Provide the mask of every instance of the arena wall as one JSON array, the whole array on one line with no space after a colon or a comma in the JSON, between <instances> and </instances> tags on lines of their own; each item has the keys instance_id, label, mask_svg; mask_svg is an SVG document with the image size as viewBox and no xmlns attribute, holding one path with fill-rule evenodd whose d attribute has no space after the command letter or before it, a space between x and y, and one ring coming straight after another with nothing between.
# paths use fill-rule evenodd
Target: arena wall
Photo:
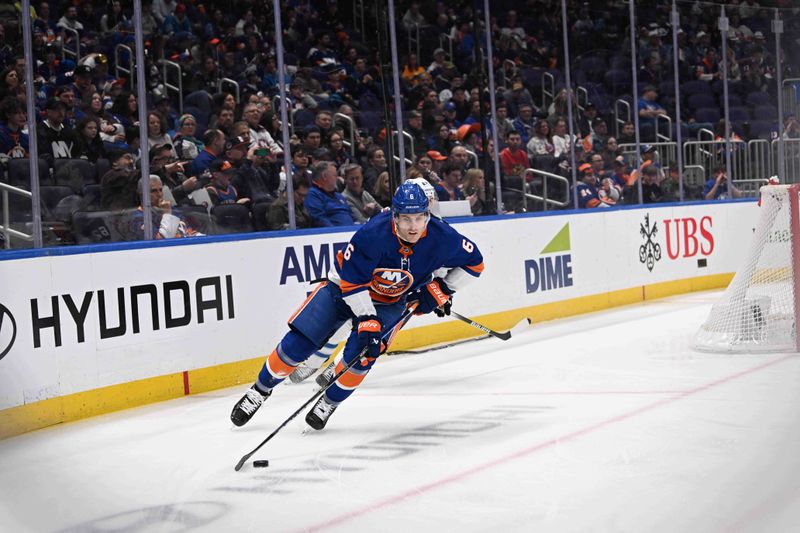
<instances>
[{"instance_id":1,"label":"arena wall","mask_svg":"<svg viewBox=\"0 0 800 533\"><path fill-rule=\"evenodd\" d=\"M84 417L252 381L264 358L285 331L286 320L329 267L336 251L346 244L353 231L321 231L311 232L279 232L151 243L0 253L0 438ZM452 224L478 244L486 260L484 276L455 297L453 308L496 329L508 329L524 318L539 322L685 292L726 287L746 250L759 212L755 202L664 204L635 208L455 220ZM402 350L481 335L478 331L458 321L423 317L412 319L392 348Z\"/></svg>"}]
</instances>

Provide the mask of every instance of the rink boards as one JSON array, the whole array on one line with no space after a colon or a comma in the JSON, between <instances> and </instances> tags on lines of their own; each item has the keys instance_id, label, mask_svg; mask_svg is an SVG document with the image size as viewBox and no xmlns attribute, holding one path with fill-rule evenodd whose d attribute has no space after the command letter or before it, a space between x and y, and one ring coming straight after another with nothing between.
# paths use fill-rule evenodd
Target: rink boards
<instances>
[{"instance_id":1,"label":"rink boards","mask_svg":"<svg viewBox=\"0 0 800 533\"><path fill-rule=\"evenodd\" d=\"M321 231L313 232L283 232L154 243L139 243L14 253L0 258L0 438L62 422L142 404L252 381L264 357L285 332L287 319L331 265L337 251L345 246L353 231ZM455 296L454 309L497 329L509 328L525 317L537 322L684 292L724 287L746 254L759 211L754 201L559 213L454 220L452 225L479 245L487 265L482 278ZM482 334L460 322L424 317L414 318L397 338L394 349L408 349Z\"/></svg>"}]
</instances>

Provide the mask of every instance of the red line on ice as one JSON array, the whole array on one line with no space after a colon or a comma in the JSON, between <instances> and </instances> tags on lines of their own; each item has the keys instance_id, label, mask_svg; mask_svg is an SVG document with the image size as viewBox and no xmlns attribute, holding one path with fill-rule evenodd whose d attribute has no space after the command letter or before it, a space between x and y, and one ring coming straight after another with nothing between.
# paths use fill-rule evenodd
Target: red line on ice
<instances>
[{"instance_id":1,"label":"red line on ice","mask_svg":"<svg viewBox=\"0 0 800 533\"><path fill-rule=\"evenodd\" d=\"M512 454L466 470L448 477L408 490L400 494L383 499L363 508L343 514L312 526L301 528L302 532L310 532L319 531L343 524L371 512L403 502L484 471L524 457L549 448L559 443L570 441L617 423L622 422L661 407L757 372L796 357L794 354L782 357L719 379L703 385L677 393L667 398L657 401L556 438L545 441Z\"/></svg>"}]
</instances>

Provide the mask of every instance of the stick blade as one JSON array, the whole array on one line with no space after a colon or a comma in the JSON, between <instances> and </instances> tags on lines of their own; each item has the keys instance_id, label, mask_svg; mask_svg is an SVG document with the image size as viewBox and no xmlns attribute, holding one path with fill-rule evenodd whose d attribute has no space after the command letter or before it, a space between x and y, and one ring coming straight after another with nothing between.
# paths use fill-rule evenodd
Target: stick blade
<instances>
[{"instance_id":1,"label":"stick blade","mask_svg":"<svg viewBox=\"0 0 800 533\"><path fill-rule=\"evenodd\" d=\"M248 454L244 456L243 456L236 465L235 467L235 471L240 471L243 466L252 454Z\"/></svg>"}]
</instances>

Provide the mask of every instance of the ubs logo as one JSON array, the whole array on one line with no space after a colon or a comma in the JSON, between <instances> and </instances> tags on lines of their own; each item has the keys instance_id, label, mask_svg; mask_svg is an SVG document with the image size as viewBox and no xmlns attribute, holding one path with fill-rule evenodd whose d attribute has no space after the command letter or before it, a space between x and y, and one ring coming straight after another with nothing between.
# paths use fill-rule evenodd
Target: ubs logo
<instances>
[{"instance_id":1,"label":"ubs logo","mask_svg":"<svg viewBox=\"0 0 800 533\"><path fill-rule=\"evenodd\" d=\"M4 305L0 304L0 361L11 350L16 338L17 328L15 320L12 314Z\"/></svg>"}]
</instances>

